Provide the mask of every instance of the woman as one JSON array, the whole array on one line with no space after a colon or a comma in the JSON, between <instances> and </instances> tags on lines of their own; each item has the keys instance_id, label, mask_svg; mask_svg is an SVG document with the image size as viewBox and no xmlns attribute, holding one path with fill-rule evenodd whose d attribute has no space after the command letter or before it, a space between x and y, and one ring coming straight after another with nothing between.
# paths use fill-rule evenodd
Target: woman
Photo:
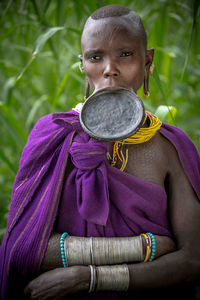
<instances>
[{"instance_id":1,"label":"woman","mask_svg":"<svg viewBox=\"0 0 200 300\"><path fill-rule=\"evenodd\" d=\"M46 116L35 125L22 155L20 169L15 181L7 231L1 248L2 266L2 295L6 298L16 297L23 298L23 289L28 283L24 293L32 299L67 299L73 294L82 299L90 298L119 299L141 299L151 296L159 299L180 297L184 299L194 297L193 289L189 285L199 278L200 260L200 239L197 239L200 225L200 191L199 187L200 163L198 154L188 137L179 129L161 122L151 114L147 114L139 143L133 137L131 143L122 145L122 153L128 153L125 168L121 171L120 155L113 143L99 142L89 137L81 128L78 113L74 110L68 113L59 113ZM82 50L83 54L80 58L86 75L87 91L91 88L94 92L108 88L124 88L136 93L144 81L144 92L148 95L148 79L153 66L154 49L147 50L147 41L145 29L139 16L128 8L115 5L103 7L93 13L86 22L82 35ZM117 248L124 260L120 261L115 254L116 249L110 237L117 237ZM103 248L110 245L109 255L113 257L112 264ZM114 166L105 158L108 153L114 157ZM99 256L93 252L98 241ZM133 259L132 253L140 254L140 259ZM133 238L130 242L122 237L136 237L137 243ZM156 130L152 130L151 122L156 123ZM80 239L76 237L93 237L93 239ZM134 245L133 249L127 249L129 244ZM144 143L145 134L149 137ZM86 261L86 255L92 256ZM95 240L95 236L103 239ZM156 252L152 253L155 246Z\"/></svg>"}]
</instances>

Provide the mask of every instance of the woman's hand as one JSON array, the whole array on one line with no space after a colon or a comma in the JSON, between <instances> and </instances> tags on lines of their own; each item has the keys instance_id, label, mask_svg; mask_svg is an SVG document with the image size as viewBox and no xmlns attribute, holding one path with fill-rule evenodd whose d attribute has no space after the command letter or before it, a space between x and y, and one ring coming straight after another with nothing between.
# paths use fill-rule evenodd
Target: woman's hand
<instances>
[{"instance_id":1,"label":"woman's hand","mask_svg":"<svg viewBox=\"0 0 200 300\"><path fill-rule=\"evenodd\" d=\"M58 268L44 273L33 280L28 284L24 291L26 296L30 299L36 299L41 300L54 299L59 300L66 299L66 297L75 293L79 293L80 292L89 290L90 278L90 271L89 267L79 266L73 266L75 267L62 268Z\"/></svg>"}]
</instances>

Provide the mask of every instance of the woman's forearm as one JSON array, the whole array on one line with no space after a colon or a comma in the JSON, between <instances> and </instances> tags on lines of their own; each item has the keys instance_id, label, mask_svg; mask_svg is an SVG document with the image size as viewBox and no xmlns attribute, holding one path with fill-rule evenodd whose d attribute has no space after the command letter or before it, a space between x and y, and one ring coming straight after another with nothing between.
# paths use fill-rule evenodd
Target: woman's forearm
<instances>
[{"instance_id":1,"label":"woman's forearm","mask_svg":"<svg viewBox=\"0 0 200 300\"><path fill-rule=\"evenodd\" d=\"M79 265L88 265L93 264L95 265L118 264L126 262L139 262L144 260L146 249L146 244L145 239L141 236L130 238L95 238L73 237L69 236L65 239L66 243L65 246L67 262L68 266ZM59 267L63 266L61 257L60 240L60 234L54 233L50 237L43 261L41 267L41 271L47 271Z\"/></svg>"},{"instance_id":2,"label":"woman's forearm","mask_svg":"<svg viewBox=\"0 0 200 300\"><path fill-rule=\"evenodd\" d=\"M188 258L184 251L180 250L167 254L159 258L152 262L143 263L135 264L128 264L129 276L128 285L129 283L129 290L135 290L133 291L163 288L175 285L183 284L193 282L199 278L199 264L192 259L188 259ZM112 275L118 272L119 267L124 265L119 265L117 266L104 266L96 267L98 273L98 277L97 281L95 285L95 291L97 287L97 291L112 290L113 287L116 288L115 282L112 282L112 276L105 275L105 271L101 272L106 268L106 272L110 274L109 268L113 270ZM90 272L88 267L78 266L76 267L81 269L80 270L80 277L87 282L89 287L91 279L89 275ZM117 288L118 292L121 285L126 285L126 282L121 282L120 277L122 275L118 274L120 284ZM71 267L66 269L67 272ZM123 273L123 277L123 281L125 281ZM61 271L65 268L60 268ZM83 271L85 273L81 273ZM105 278L101 277L104 276Z\"/></svg>"},{"instance_id":3,"label":"woman's forearm","mask_svg":"<svg viewBox=\"0 0 200 300\"><path fill-rule=\"evenodd\" d=\"M198 279L199 273L199 263L185 252L186 251L181 250L177 250L173 249L175 251L167 254L171 246L171 252L173 247L171 240L166 237L162 237L156 236L157 245L157 258L152 262L132 264L128 264L129 274L129 290L142 290L156 288L161 288L193 281ZM49 241L45 256L42 263L41 270L46 271L60 267L63 267L61 258L60 249L60 234L53 233ZM102 270L103 266L98 269ZM158 257L160 254L163 257Z\"/></svg>"},{"instance_id":4,"label":"woman's forearm","mask_svg":"<svg viewBox=\"0 0 200 300\"><path fill-rule=\"evenodd\" d=\"M136 264L129 264L130 283L129 288L131 290L140 290L156 288L161 288L176 285L193 282L200 278L200 266L199 259L192 257L182 250L178 250L160 257L152 262Z\"/></svg>"},{"instance_id":5,"label":"woman's forearm","mask_svg":"<svg viewBox=\"0 0 200 300\"><path fill-rule=\"evenodd\" d=\"M66 243L65 245L67 257L67 262L69 266L76 265L87 265L91 264L96 265L115 265L113 264L140 262L144 261L147 245L144 236L138 236L131 238L96 238L68 237L65 239ZM52 233L50 238L48 244L43 261L41 267L41 271L47 271L59 267L63 267L61 256L60 241L61 234L56 233ZM170 238L162 236L156 236L156 240L157 248L155 258L162 255L175 250L175 246L173 241Z\"/></svg>"},{"instance_id":6,"label":"woman's forearm","mask_svg":"<svg viewBox=\"0 0 200 300\"><path fill-rule=\"evenodd\" d=\"M41 266L41 271L44 272L55 269L56 268L63 267L62 262L60 248L60 237L61 235L57 233L52 233L48 242L48 244L46 250Z\"/></svg>"},{"instance_id":7,"label":"woman's forearm","mask_svg":"<svg viewBox=\"0 0 200 300\"><path fill-rule=\"evenodd\" d=\"M197 259L193 259L188 256L187 251L179 250L172 253L163 256L159 258L152 262L143 263L135 264L125 264L109 266L100 266L96 267L96 272L97 274L95 284L92 285L96 287L92 290L101 291L121 291L134 290L134 291L165 288L176 285L181 285L194 282L198 280L200 276L199 273L199 263Z\"/></svg>"}]
</instances>

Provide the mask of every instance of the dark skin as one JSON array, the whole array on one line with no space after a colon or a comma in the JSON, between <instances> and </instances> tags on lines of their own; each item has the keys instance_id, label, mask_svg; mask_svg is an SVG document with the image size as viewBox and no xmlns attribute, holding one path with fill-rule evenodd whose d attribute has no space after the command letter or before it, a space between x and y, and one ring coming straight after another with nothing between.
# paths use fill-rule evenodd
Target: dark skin
<instances>
[{"instance_id":1,"label":"dark skin","mask_svg":"<svg viewBox=\"0 0 200 300\"><path fill-rule=\"evenodd\" d=\"M133 175L155 184L166 190L168 196L169 212L169 218L176 245L176 250L173 241L167 237L156 236L157 246L157 258L150 263L129 264L130 280L129 290L144 290L150 288L158 288L181 284L198 280L200 272L200 240L199 236L200 220L200 203L184 172L175 149L172 144L158 132L151 140L143 144L124 146L123 151L128 147L129 151L129 158L125 171ZM93 91L108 87L122 87L137 92L143 82L145 72L153 61L154 50L145 50L144 41L138 38L137 30L121 21L120 17L96 20L91 20L85 30L82 37L83 65L88 81ZM42 271L48 271L30 282L26 289L26 293L33 299L63 299L72 294L89 290L90 274L89 267L80 266L63 269L60 261L59 234L52 234L47 249L42 265ZM110 144L110 153L112 153L112 144Z\"/></svg>"}]
</instances>

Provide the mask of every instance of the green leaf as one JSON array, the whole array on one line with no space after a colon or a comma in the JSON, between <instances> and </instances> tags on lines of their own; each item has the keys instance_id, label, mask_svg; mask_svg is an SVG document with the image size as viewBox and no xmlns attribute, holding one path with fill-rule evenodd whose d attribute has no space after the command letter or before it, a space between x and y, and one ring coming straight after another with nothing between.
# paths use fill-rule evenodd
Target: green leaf
<instances>
[{"instance_id":1,"label":"green leaf","mask_svg":"<svg viewBox=\"0 0 200 300\"><path fill-rule=\"evenodd\" d=\"M13 113L11 109L8 105L1 103L0 104L0 119L4 124L7 128L9 132L13 139L19 147L23 147L27 140L27 135L21 124L16 118Z\"/></svg>"},{"instance_id":2,"label":"green leaf","mask_svg":"<svg viewBox=\"0 0 200 300\"><path fill-rule=\"evenodd\" d=\"M73 32L77 34L79 36L80 36L82 32L81 29L79 29L71 27L67 27L68 30Z\"/></svg>"},{"instance_id":3,"label":"green leaf","mask_svg":"<svg viewBox=\"0 0 200 300\"><path fill-rule=\"evenodd\" d=\"M0 151L0 158L8 167L15 175L17 173L17 169L15 165L11 162L5 153L1 150Z\"/></svg>"},{"instance_id":4,"label":"green leaf","mask_svg":"<svg viewBox=\"0 0 200 300\"><path fill-rule=\"evenodd\" d=\"M33 52L33 56L37 55L42 49L47 40L48 40L57 32L64 29L65 27L61 26L63 27L54 27L50 28L44 33L40 35L36 41L36 43L35 48Z\"/></svg>"},{"instance_id":5,"label":"green leaf","mask_svg":"<svg viewBox=\"0 0 200 300\"><path fill-rule=\"evenodd\" d=\"M71 45L68 41L64 40L63 43L66 47L69 51L70 49L70 52L74 55L78 56L79 54L79 53L76 49L76 48Z\"/></svg>"},{"instance_id":6,"label":"green leaf","mask_svg":"<svg viewBox=\"0 0 200 300\"><path fill-rule=\"evenodd\" d=\"M82 62L77 61L79 62L75 62L73 65L72 64L70 69L73 70L80 69L81 63Z\"/></svg>"},{"instance_id":7,"label":"green leaf","mask_svg":"<svg viewBox=\"0 0 200 300\"><path fill-rule=\"evenodd\" d=\"M182 73L181 75L181 79L182 81L186 70L186 68L188 64L190 52L192 44L193 38L194 40L194 36L195 28L196 28L198 24L197 25L198 12L200 5L200 1L198 0L194 0L193 9L193 22L192 24L190 37L186 53L185 57L185 61L183 67Z\"/></svg>"},{"instance_id":8,"label":"green leaf","mask_svg":"<svg viewBox=\"0 0 200 300\"><path fill-rule=\"evenodd\" d=\"M70 75L74 77L79 81L80 81L82 85L83 81L83 79L75 73L72 71L77 69L78 67L79 69L80 62L76 62L70 67L69 71L67 71L62 79L60 84L57 90L56 95L52 104L54 109L57 104L60 97L63 92L66 85L70 76Z\"/></svg>"},{"instance_id":9,"label":"green leaf","mask_svg":"<svg viewBox=\"0 0 200 300\"><path fill-rule=\"evenodd\" d=\"M154 68L153 77L162 95L165 102L166 102L166 98L164 90L162 86L162 85L159 75L157 71L157 68L156 67Z\"/></svg>"},{"instance_id":10,"label":"green leaf","mask_svg":"<svg viewBox=\"0 0 200 300\"><path fill-rule=\"evenodd\" d=\"M174 125L174 120L176 116L177 112L177 108L173 106L170 106L163 105L159 106L156 110L155 113L161 120L162 121L167 121L169 123Z\"/></svg>"},{"instance_id":11,"label":"green leaf","mask_svg":"<svg viewBox=\"0 0 200 300\"><path fill-rule=\"evenodd\" d=\"M35 59L37 55L42 49L44 45L56 32L60 30L62 30L66 27L53 27L49 29L46 32L39 36L37 40L36 39L36 44L33 52L31 57L25 66L20 73L17 78L17 81L21 79L21 78L25 72Z\"/></svg>"},{"instance_id":12,"label":"green leaf","mask_svg":"<svg viewBox=\"0 0 200 300\"><path fill-rule=\"evenodd\" d=\"M10 92L15 85L17 80L17 78L16 77L12 77L8 79L5 83L3 87L3 89L2 98L4 103L7 102L8 97L10 93Z\"/></svg>"},{"instance_id":13,"label":"green leaf","mask_svg":"<svg viewBox=\"0 0 200 300\"><path fill-rule=\"evenodd\" d=\"M36 115L39 109L43 103L43 102L47 100L47 95L44 95L41 97L36 101L35 102L28 116L26 123L26 126L29 130L31 126L35 119L35 115Z\"/></svg>"},{"instance_id":14,"label":"green leaf","mask_svg":"<svg viewBox=\"0 0 200 300\"><path fill-rule=\"evenodd\" d=\"M55 107L59 99L59 98L63 91L68 81L70 74L70 73L71 72L67 71L62 79L60 84L57 90L56 95L52 104L53 106L54 107Z\"/></svg>"}]
</instances>

